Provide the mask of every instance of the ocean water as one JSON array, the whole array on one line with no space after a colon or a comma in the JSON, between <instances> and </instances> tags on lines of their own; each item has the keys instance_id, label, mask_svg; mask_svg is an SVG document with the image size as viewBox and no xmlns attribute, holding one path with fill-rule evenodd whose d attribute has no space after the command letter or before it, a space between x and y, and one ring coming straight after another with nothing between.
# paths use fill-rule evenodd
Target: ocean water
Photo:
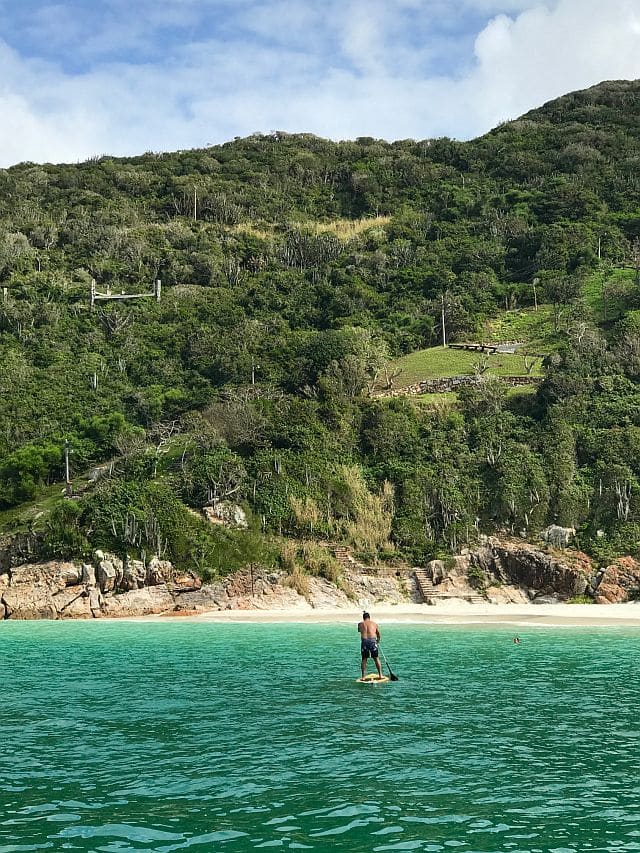
<instances>
[{"instance_id":1,"label":"ocean water","mask_svg":"<svg viewBox=\"0 0 640 853\"><path fill-rule=\"evenodd\" d=\"M244 851L268 849L330 851L522 851L560 853L640 850L640 632L629 629L526 629L514 646L511 628L435 628L427 626L383 626L385 650L399 682L372 686L358 685L358 639L355 626L257 625L186 623L4 623L0 624L2 690L0 709L0 853L42 850L122 851Z\"/></svg>"}]
</instances>

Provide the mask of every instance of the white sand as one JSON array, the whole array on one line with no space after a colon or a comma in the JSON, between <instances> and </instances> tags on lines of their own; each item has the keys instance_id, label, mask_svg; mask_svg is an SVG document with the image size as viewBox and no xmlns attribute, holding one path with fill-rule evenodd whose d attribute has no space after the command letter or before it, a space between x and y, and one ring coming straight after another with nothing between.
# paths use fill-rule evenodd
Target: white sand
<instances>
[{"instance_id":1,"label":"white sand","mask_svg":"<svg viewBox=\"0 0 640 853\"><path fill-rule=\"evenodd\" d=\"M393 623L447 625L481 625L501 624L517 626L640 626L640 602L610 605L560 604L543 605L527 604L472 604L462 601L449 601L433 606L421 604L371 605L367 608L374 619L382 625ZM357 623L362 615L362 607L315 609L309 607L277 610L235 610L213 611L189 617L163 617L200 622L277 623Z\"/></svg>"}]
</instances>

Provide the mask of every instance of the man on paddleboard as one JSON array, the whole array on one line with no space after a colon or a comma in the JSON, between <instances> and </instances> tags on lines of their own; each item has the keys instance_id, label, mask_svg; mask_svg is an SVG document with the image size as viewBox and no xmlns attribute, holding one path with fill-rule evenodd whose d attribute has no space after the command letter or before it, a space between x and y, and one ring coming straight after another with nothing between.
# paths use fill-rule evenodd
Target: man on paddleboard
<instances>
[{"instance_id":1,"label":"man on paddleboard","mask_svg":"<svg viewBox=\"0 0 640 853\"><path fill-rule=\"evenodd\" d=\"M373 660L378 672L379 679L383 679L383 675L378 655L379 654L378 645L380 638L380 633L379 626L372 620L368 612L364 612L362 621L358 625L358 630L361 636L361 664L362 678L366 676L367 662L370 656Z\"/></svg>"}]
</instances>

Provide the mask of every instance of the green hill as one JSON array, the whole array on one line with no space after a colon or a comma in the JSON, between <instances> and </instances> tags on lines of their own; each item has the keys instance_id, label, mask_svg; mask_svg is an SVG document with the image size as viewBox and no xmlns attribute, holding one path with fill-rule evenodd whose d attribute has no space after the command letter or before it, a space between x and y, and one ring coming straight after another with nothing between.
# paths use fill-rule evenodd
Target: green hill
<instances>
[{"instance_id":1,"label":"green hill","mask_svg":"<svg viewBox=\"0 0 640 853\"><path fill-rule=\"evenodd\" d=\"M638 547L640 322L638 288L640 221L640 82L617 81L565 96L470 143L444 139L387 143L367 137L338 144L307 135L254 136L207 149L120 159L105 157L74 165L24 164L0 172L0 520L7 533L35 514L42 550L53 554L80 553L98 545L121 550L163 550L177 562L212 574L254 559L274 559L270 536L343 538L371 557L397 552L415 561L458 546L484 528L533 531L552 521L581 529L582 546L604 556ZM525 340L530 352L545 356L545 380L535 394L511 396L493 382L464 390L455 406L434 408L403 400L370 400L368 391L397 364L415 378L474 372L474 355L439 351L443 304L449 341ZM193 514L209 501L241 502L254 525L248 533L211 528ZM64 441L69 441L72 480L107 460L112 464L73 501L61 498ZM527 371L520 355L490 356L486 374ZM98 295L150 294L138 300L89 300L92 278ZM155 279L163 281L160 302L150 295Z\"/></svg>"}]
</instances>

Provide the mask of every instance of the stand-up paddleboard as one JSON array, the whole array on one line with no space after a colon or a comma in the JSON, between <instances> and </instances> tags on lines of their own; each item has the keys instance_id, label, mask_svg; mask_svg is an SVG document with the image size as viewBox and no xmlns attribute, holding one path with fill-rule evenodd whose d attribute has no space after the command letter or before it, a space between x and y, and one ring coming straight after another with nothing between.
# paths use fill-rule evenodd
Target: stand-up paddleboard
<instances>
[{"instance_id":1,"label":"stand-up paddleboard","mask_svg":"<svg viewBox=\"0 0 640 853\"><path fill-rule=\"evenodd\" d=\"M372 673L367 675L363 678L356 679L356 683L373 684L378 684L387 683L391 680L387 676L383 675L383 677L379 678L377 673Z\"/></svg>"}]
</instances>

